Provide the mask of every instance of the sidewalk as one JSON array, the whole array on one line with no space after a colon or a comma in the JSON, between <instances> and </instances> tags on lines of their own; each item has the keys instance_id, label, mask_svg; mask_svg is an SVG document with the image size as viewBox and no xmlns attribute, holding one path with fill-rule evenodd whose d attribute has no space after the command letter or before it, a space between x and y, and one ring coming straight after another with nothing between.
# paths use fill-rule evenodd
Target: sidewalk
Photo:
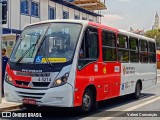
<instances>
[{"instance_id":1,"label":"sidewalk","mask_svg":"<svg viewBox=\"0 0 160 120\"><path fill-rule=\"evenodd\" d=\"M2 98L2 104L0 104L0 112L9 111L15 109L17 109L23 106L22 105L21 103L8 102L4 99L6 98Z\"/></svg>"},{"instance_id":2,"label":"sidewalk","mask_svg":"<svg viewBox=\"0 0 160 120\"><path fill-rule=\"evenodd\" d=\"M160 69L157 69L157 77L160 77Z\"/></svg>"}]
</instances>

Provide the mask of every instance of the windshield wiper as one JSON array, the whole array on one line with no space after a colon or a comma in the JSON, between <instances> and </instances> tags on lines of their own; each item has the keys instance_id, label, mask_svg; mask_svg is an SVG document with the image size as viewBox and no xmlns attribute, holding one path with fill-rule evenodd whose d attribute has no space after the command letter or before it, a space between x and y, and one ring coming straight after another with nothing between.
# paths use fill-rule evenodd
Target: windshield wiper
<instances>
[{"instance_id":1,"label":"windshield wiper","mask_svg":"<svg viewBox=\"0 0 160 120\"><path fill-rule=\"evenodd\" d=\"M40 39L41 35L39 35L35 44L33 44L26 50L24 54L22 54L22 56L17 60L16 64L19 64L25 56L32 48L36 46L39 39Z\"/></svg>"},{"instance_id":2,"label":"windshield wiper","mask_svg":"<svg viewBox=\"0 0 160 120\"><path fill-rule=\"evenodd\" d=\"M52 24L50 24L46 31L45 32L45 33L42 39L41 38L42 41L39 47L39 52L41 50L44 57L46 56L45 53L42 48L42 45L46 37L46 35L51 25ZM48 57L46 58L45 59L50 66L53 66L51 62L49 61ZM38 52L37 51L37 53L38 53Z\"/></svg>"},{"instance_id":3,"label":"windshield wiper","mask_svg":"<svg viewBox=\"0 0 160 120\"><path fill-rule=\"evenodd\" d=\"M16 64L19 64L25 56L32 48L36 46L36 44L32 44L25 52L17 61Z\"/></svg>"}]
</instances>

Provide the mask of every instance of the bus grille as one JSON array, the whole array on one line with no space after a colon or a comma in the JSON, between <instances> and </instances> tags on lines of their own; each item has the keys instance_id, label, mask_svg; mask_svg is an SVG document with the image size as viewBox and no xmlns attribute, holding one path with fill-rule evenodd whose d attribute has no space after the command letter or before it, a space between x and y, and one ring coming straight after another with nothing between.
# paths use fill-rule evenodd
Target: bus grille
<instances>
[{"instance_id":1,"label":"bus grille","mask_svg":"<svg viewBox=\"0 0 160 120\"><path fill-rule=\"evenodd\" d=\"M48 87L50 83L51 82L32 82L33 85L32 88L41 87ZM16 84L22 86L29 86L30 82L23 81L17 80L16 79Z\"/></svg>"},{"instance_id":2,"label":"bus grille","mask_svg":"<svg viewBox=\"0 0 160 120\"><path fill-rule=\"evenodd\" d=\"M23 98L37 99L41 99L45 94L46 93L36 93L22 92L16 92L19 94L17 95Z\"/></svg>"},{"instance_id":3,"label":"bus grille","mask_svg":"<svg viewBox=\"0 0 160 120\"><path fill-rule=\"evenodd\" d=\"M23 76L37 77L50 77L50 73L33 73L21 72L18 71L17 70L16 75Z\"/></svg>"},{"instance_id":4,"label":"bus grille","mask_svg":"<svg viewBox=\"0 0 160 120\"><path fill-rule=\"evenodd\" d=\"M29 82L24 81L20 81L16 80L16 84L19 85L28 86Z\"/></svg>"},{"instance_id":5,"label":"bus grille","mask_svg":"<svg viewBox=\"0 0 160 120\"><path fill-rule=\"evenodd\" d=\"M32 82L34 87L49 87L47 86L51 83L49 82Z\"/></svg>"}]
</instances>

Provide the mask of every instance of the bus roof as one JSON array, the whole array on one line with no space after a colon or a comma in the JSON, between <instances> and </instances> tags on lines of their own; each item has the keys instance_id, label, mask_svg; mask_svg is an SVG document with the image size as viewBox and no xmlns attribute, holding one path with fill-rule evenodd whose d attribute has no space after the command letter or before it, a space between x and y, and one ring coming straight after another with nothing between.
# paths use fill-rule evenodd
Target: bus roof
<instances>
[{"instance_id":1,"label":"bus roof","mask_svg":"<svg viewBox=\"0 0 160 120\"><path fill-rule=\"evenodd\" d=\"M58 22L62 22L75 23L88 24L88 21L84 20L80 20L70 19L56 19L54 20L50 20L42 21L34 23L33 23L27 26L29 26L34 25L47 23Z\"/></svg>"},{"instance_id":2,"label":"bus roof","mask_svg":"<svg viewBox=\"0 0 160 120\"><path fill-rule=\"evenodd\" d=\"M104 29L110 30L115 32L123 34L129 36L134 37L139 39L143 39L148 41L155 42L155 40L151 38L146 37L144 36L129 32L119 29L104 25L97 23L84 20L80 20L70 19L58 19L54 20L49 20L38 22L28 25L28 26L42 24L47 23L58 22L62 22L75 23L79 23L85 25L90 25Z\"/></svg>"},{"instance_id":3,"label":"bus roof","mask_svg":"<svg viewBox=\"0 0 160 120\"><path fill-rule=\"evenodd\" d=\"M134 37L140 39L147 40L148 41L155 42L155 39L150 38L140 35L130 32L129 32L122 30L119 29L119 33L129 36Z\"/></svg>"}]
</instances>

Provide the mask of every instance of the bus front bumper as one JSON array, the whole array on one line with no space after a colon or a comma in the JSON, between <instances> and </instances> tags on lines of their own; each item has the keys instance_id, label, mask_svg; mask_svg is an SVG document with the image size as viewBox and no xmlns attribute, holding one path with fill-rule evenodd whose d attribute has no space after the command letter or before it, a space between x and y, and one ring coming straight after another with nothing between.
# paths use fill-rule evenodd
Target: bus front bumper
<instances>
[{"instance_id":1,"label":"bus front bumper","mask_svg":"<svg viewBox=\"0 0 160 120\"><path fill-rule=\"evenodd\" d=\"M36 100L36 105L44 106L48 106L65 107L73 107L73 87L71 85L67 84L58 87L46 89L44 90L30 89L18 88L13 86L9 84L5 81L4 82L4 87L5 99L9 102L16 102L23 103L23 99L32 99Z\"/></svg>"}]
</instances>

